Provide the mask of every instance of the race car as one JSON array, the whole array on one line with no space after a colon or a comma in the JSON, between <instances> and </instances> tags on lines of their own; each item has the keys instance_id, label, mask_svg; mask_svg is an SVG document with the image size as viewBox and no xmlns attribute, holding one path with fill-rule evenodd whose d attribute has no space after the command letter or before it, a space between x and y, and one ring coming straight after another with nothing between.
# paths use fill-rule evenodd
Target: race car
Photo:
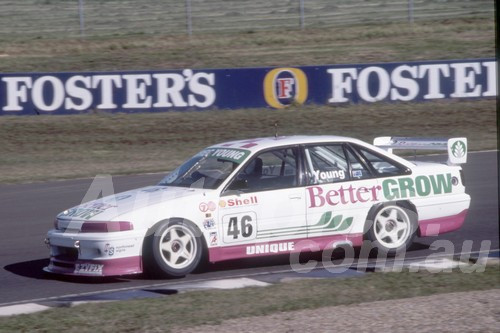
<instances>
[{"instance_id":1,"label":"race car","mask_svg":"<svg viewBox=\"0 0 500 333\"><path fill-rule=\"evenodd\" d=\"M108 196L66 210L57 216L54 229L49 231L45 240L50 249L50 263L44 270L54 273L88 276L115 276L145 272L166 277L185 276L203 263L261 256L328 250L344 246L358 247L368 240L380 254L395 255L408 249L415 237L433 236L460 228L465 219L471 198L465 191L461 165L467 161L467 138L435 139L387 137L376 138L373 145L353 138L334 136L292 136L262 138L221 143L202 150L166 176L159 184ZM444 163L409 161L394 154L393 149L447 150L449 160Z\"/></svg>"}]
</instances>

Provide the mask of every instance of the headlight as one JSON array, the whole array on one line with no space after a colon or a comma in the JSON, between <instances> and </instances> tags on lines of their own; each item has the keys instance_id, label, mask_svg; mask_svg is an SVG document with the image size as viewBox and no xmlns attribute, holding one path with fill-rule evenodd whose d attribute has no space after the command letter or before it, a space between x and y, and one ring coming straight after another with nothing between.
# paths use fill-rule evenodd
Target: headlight
<instances>
[{"instance_id":1,"label":"headlight","mask_svg":"<svg viewBox=\"0 0 500 333\"><path fill-rule=\"evenodd\" d=\"M97 233L116 232L133 230L133 225L131 222L119 221L108 221L104 222L100 221L86 221L82 224L81 231L83 233Z\"/></svg>"}]
</instances>

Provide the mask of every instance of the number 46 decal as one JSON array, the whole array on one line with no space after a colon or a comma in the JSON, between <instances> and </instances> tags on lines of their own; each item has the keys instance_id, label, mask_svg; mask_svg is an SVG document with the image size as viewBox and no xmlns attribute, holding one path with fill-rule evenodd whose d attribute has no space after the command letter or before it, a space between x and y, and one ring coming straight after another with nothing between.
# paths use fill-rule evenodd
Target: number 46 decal
<instances>
[{"instance_id":1,"label":"number 46 decal","mask_svg":"<svg viewBox=\"0 0 500 333\"><path fill-rule=\"evenodd\" d=\"M244 242L250 240L255 239L256 231L256 216L255 212L245 212L241 213L228 215L223 216L223 241L226 243L240 242Z\"/></svg>"}]
</instances>

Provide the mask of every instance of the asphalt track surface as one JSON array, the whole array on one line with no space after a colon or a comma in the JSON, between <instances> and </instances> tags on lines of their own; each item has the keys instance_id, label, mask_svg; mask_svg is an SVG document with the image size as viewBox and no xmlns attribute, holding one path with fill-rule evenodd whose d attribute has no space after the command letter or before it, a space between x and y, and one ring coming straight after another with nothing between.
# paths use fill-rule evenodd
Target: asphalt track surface
<instances>
[{"instance_id":1,"label":"asphalt track surface","mask_svg":"<svg viewBox=\"0 0 500 333\"><path fill-rule=\"evenodd\" d=\"M44 273L41 269L48 264L48 249L43 242L46 232L52 227L54 218L57 213L75 205L80 204L93 179L83 179L40 183L13 185L0 185L0 306L4 305L53 299L58 297L121 289L139 288L163 283L197 281L211 279L249 276L291 270L288 256L246 259L209 265L203 272L192 274L182 279L168 280L151 280L141 275L116 278L86 278L62 277ZM466 191L472 197L471 206L465 224L460 230L435 237L417 238L414 244L406 254L406 259L427 257L445 251L430 245L437 240L448 240L452 242L454 253L477 251L481 250L481 246L490 245L482 249L495 250L499 247L498 163L496 151L469 153L468 162L464 167ZM159 174L124 176L113 177L115 193L157 183L164 176ZM333 264L342 262L342 258L333 258ZM465 245L464 241L472 241L472 249ZM425 157L431 160L437 157Z\"/></svg>"}]
</instances>

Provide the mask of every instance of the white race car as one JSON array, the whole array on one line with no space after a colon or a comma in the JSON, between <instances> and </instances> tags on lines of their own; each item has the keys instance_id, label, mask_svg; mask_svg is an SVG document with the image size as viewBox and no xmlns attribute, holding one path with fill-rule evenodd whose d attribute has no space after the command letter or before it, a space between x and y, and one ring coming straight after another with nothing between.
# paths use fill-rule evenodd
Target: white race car
<instances>
[{"instance_id":1,"label":"white race car","mask_svg":"<svg viewBox=\"0 0 500 333\"><path fill-rule=\"evenodd\" d=\"M109 196L85 203L60 213L55 220L55 229L49 231L46 240L50 248L50 264L44 270L54 273L89 276L108 276L140 273L145 271L162 276L182 276L188 274L202 263L269 255L328 250L341 246L359 246L368 239L381 254L394 255L408 248L416 235L423 237L456 230L463 224L471 199L466 193L460 164L467 161L467 138L439 139L395 138L387 137L375 138L374 146L353 138L332 136L294 136L264 138L222 143L204 149L165 177L159 184ZM448 150L448 163L435 163L408 161L393 154L392 149Z\"/></svg>"}]
</instances>

